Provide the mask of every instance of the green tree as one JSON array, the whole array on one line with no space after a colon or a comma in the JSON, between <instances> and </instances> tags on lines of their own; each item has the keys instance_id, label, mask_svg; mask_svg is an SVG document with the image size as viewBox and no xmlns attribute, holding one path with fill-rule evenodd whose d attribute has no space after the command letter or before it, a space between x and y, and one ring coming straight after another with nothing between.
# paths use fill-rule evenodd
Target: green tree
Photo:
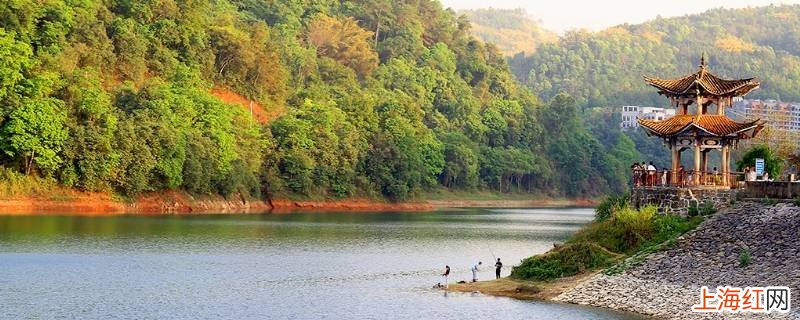
<instances>
[{"instance_id":1,"label":"green tree","mask_svg":"<svg viewBox=\"0 0 800 320\"><path fill-rule=\"evenodd\" d=\"M30 174L31 170L35 167L41 170L44 174L49 175L55 172L62 163L61 153L64 144L68 137L68 132L65 126L67 118L63 108L63 102L59 100L50 98L24 100L19 107L12 111L3 129L4 143L4 150L7 155L22 162L26 174Z\"/></svg>"},{"instance_id":2,"label":"green tree","mask_svg":"<svg viewBox=\"0 0 800 320\"><path fill-rule=\"evenodd\" d=\"M60 174L60 180L67 185L77 186L85 190L96 191L107 191L111 189L110 182L119 160L119 156L114 150L114 137L118 120L111 99L111 95L104 90L99 80L99 74L93 70L79 70L72 76L65 91L66 103L72 106L67 123L70 137L65 143L63 155L65 162L64 167Z\"/></svg>"},{"instance_id":3,"label":"green tree","mask_svg":"<svg viewBox=\"0 0 800 320\"><path fill-rule=\"evenodd\" d=\"M769 173L769 176L777 179L782 172L785 161L772 150L766 145L754 145L744 153L741 160L737 161L737 166L739 171L744 171L745 167L755 168L755 159L759 158L764 159L765 169L764 167L765 172Z\"/></svg>"},{"instance_id":4,"label":"green tree","mask_svg":"<svg viewBox=\"0 0 800 320\"><path fill-rule=\"evenodd\" d=\"M32 50L29 44L15 40L15 32L8 32L0 27L0 102L14 91L19 82L23 80L25 76L25 72L33 65L34 61L31 60L32 54Z\"/></svg>"}]
</instances>

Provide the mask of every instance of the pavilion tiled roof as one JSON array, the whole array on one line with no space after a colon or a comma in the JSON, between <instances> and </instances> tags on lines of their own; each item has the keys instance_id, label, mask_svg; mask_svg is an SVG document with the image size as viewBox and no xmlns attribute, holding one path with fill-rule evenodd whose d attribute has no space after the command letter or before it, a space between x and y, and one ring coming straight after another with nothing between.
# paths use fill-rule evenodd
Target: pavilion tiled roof
<instances>
[{"instance_id":1,"label":"pavilion tiled roof","mask_svg":"<svg viewBox=\"0 0 800 320\"><path fill-rule=\"evenodd\" d=\"M752 134L740 138L747 138L751 137L763 127L763 123L759 120L740 123L732 120L726 116L722 115L678 115L662 121L658 121L643 119L638 120L639 124L648 131L653 134L664 137L674 136L682 133L693 127L716 136L725 136L736 135L753 130Z\"/></svg>"},{"instance_id":2,"label":"pavilion tiled roof","mask_svg":"<svg viewBox=\"0 0 800 320\"><path fill-rule=\"evenodd\" d=\"M754 78L731 80L723 79L706 70L706 66L703 63L697 73L692 74L676 79L663 79L653 78L645 76L645 82L652 86L657 88L661 94L676 96L688 94L694 95L699 89L701 93L706 93L719 96L743 96L758 87L761 83Z\"/></svg>"}]
</instances>

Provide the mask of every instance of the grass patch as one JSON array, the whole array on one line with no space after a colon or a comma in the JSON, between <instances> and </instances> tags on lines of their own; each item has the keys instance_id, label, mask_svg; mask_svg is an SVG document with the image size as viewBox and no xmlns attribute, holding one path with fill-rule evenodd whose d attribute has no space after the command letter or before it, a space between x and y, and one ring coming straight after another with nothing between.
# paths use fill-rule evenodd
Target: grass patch
<instances>
[{"instance_id":1,"label":"grass patch","mask_svg":"<svg viewBox=\"0 0 800 320\"><path fill-rule=\"evenodd\" d=\"M518 279L535 280L550 280L562 277L575 275L587 271L610 267L608 272L620 272L641 262L647 254L669 247L679 235L693 229L703 221L704 217L699 215L686 218L669 215L657 215L657 207L649 206L636 210L625 204L621 205L613 200L611 207L616 206L608 217L599 218L579 231L563 245L554 249L547 253L525 259L520 265L513 268L511 276ZM597 210L597 215L604 215L601 210Z\"/></svg>"},{"instance_id":2,"label":"grass patch","mask_svg":"<svg viewBox=\"0 0 800 320\"><path fill-rule=\"evenodd\" d=\"M798 196L798 197L794 199L793 204L796 206L800 207L800 196Z\"/></svg>"},{"instance_id":3,"label":"grass patch","mask_svg":"<svg viewBox=\"0 0 800 320\"><path fill-rule=\"evenodd\" d=\"M691 201L687 210L690 217L701 215L711 215L717 212L714 202L706 200L701 205L696 201Z\"/></svg>"},{"instance_id":4,"label":"grass patch","mask_svg":"<svg viewBox=\"0 0 800 320\"><path fill-rule=\"evenodd\" d=\"M521 265L513 267L511 276L514 278L530 280L550 280L562 277L574 275L585 271L612 265L617 259L617 255L595 244L582 242L583 243L569 243L561 246L545 254L530 257L522 261Z\"/></svg>"},{"instance_id":5,"label":"grass patch","mask_svg":"<svg viewBox=\"0 0 800 320\"><path fill-rule=\"evenodd\" d=\"M751 258L749 250L745 248L742 248L739 254L739 267L745 267L749 265L751 260Z\"/></svg>"},{"instance_id":6,"label":"grass patch","mask_svg":"<svg viewBox=\"0 0 800 320\"><path fill-rule=\"evenodd\" d=\"M627 194L622 196L615 196L613 195L606 198L595 208L595 221L602 221L606 220L612 216L613 212L629 206L629 197Z\"/></svg>"},{"instance_id":7,"label":"grass patch","mask_svg":"<svg viewBox=\"0 0 800 320\"><path fill-rule=\"evenodd\" d=\"M15 170L3 167L0 167L0 199L10 199L22 197L39 197L57 200L69 200L73 196L61 186L53 179L43 178L30 175L25 175Z\"/></svg>"},{"instance_id":8,"label":"grass patch","mask_svg":"<svg viewBox=\"0 0 800 320\"><path fill-rule=\"evenodd\" d=\"M776 199L767 197L763 199L763 203L767 205L772 206L776 205L778 202L778 200Z\"/></svg>"},{"instance_id":9,"label":"grass patch","mask_svg":"<svg viewBox=\"0 0 800 320\"><path fill-rule=\"evenodd\" d=\"M705 201L700 211L701 214L705 216L710 215L712 215L717 212L717 210L713 202L711 201Z\"/></svg>"}]
</instances>

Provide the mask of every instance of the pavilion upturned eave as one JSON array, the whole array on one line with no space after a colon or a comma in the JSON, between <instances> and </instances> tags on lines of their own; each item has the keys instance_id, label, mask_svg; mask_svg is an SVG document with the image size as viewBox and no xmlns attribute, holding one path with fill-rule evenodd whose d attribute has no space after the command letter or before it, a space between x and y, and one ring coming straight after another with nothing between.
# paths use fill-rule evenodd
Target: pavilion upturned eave
<instances>
[{"instance_id":1,"label":"pavilion upturned eave","mask_svg":"<svg viewBox=\"0 0 800 320\"><path fill-rule=\"evenodd\" d=\"M743 96L760 86L760 82L754 78L739 79L733 80L723 79L706 70L705 66L701 66L700 70L696 73L675 79L662 79L651 77L643 76L646 83L658 89L660 94L668 96L677 96L696 95L698 90L702 96L708 94L716 96Z\"/></svg>"},{"instance_id":2,"label":"pavilion upturned eave","mask_svg":"<svg viewBox=\"0 0 800 320\"><path fill-rule=\"evenodd\" d=\"M752 130L752 134L749 134L742 138L749 138L755 135L764 125L761 120L756 120L742 123L731 120L725 116L717 115L679 115L672 118L661 121L657 121L642 119L638 120L639 124L650 134L664 138L683 136L691 133L702 132L706 135L718 137L731 137L740 138L741 134Z\"/></svg>"}]
</instances>

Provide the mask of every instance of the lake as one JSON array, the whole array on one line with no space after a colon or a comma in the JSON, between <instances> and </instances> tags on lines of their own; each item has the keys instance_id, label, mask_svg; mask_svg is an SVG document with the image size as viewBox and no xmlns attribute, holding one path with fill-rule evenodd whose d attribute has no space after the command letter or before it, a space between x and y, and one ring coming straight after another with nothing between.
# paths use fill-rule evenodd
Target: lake
<instances>
[{"instance_id":1,"label":"lake","mask_svg":"<svg viewBox=\"0 0 800 320\"><path fill-rule=\"evenodd\" d=\"M471 209L420 213L306 213L247 215L73 216L0 216L0 318L7 319L173 319L617 319L639 319L631 315L587 307L494 297L465 293L447 293L432 288L446 264L452 266L451 282L470 278L469 266L480 259L486 265L479 273L480 280L494 278L493 257L500 257L507 267L502 276L510 274L510 266L533 254L545 252L592 219L592 209Z\"/></svg>"}]
</instances>

